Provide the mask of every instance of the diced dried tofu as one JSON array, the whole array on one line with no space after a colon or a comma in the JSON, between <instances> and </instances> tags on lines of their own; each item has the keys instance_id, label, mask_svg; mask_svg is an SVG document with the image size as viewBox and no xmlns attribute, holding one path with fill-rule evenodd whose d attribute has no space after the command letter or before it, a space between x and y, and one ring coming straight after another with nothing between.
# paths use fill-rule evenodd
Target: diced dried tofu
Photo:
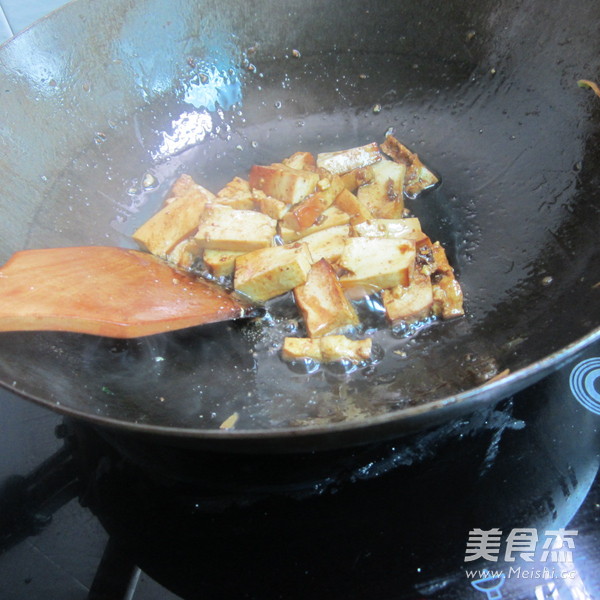
<instances>
[{"instance_id":1,"label":"diced dried tofu","mask_svg":"<svg viewBox=\"0 0 600 600\"><path fill-rule=\"evenodd\" d=\"M307 152L300 152L295 153L282 161L284 165L295 169L312 171L316 170L316 162L314 157L311 153Z\"/></svg>"},{"instance_id":2,"label":"diced dried tofu","mask_svg":"<svg viewBox=\"0 0 600 600\"><path fill-rule=\"evenodd\" d=\"M464 315L463 300L463 296L461 288L454 275L448 274L439 274L432 277L433 285L434 313L441 316L444 320Z\"/></svg>"},{"instance_id":3,"label":"diced dried tofu","mask_svg":"<svg viewBox=\"0 0 600 600\"><path fill-rule=\"evenodd\" d=\"M433 258L435 265L434 269L434 273L453 274L454 270L449 263L445 250L438 240L432 246L432 250Z\"/></svg>"},{"instance_id":4,"label":"diced dried tofu","mask_svg":"<svg viewBox=\"0 0 600 600\"><path fill-rule=\"evenodd\" d=\"M280 223L280 235L283 241L287 243L301 239L313 233L336 226L348 224L351 218L349 214L341 210L334 205L325 210L322 214L317 223L306 229L300 232L294 230Z\"/></svg>"},{"instance_id":5,"label":"diced dried tofu","mask_svg":"<svg viewBox=\"0 0 600 600\"><path fill-rule=\"evenodd\" d=\"M350 237L345 242L345 247L339 262L340 266L347 272L339 278L341 283L345 288L357 286L364 287L366 291L376 291L393 287L397 285L408 285L414 269L416 254L414 244L407 241L381 238Z\"/></svg>"},{"instance_id":6,"label":"diced dried tofu","mask_svg":"<svg viewBox=\"0 0 600 600\"><path fill-rule=\"evenodd\" d=\"M322 359L320 347L320 339L307 338L285 337L282 349L282 358L286 361L291 361L305 359L311 359L320 362Z\"/></svg>"},{"instance_id":7,"label":"diced dried tofu","mask_svg":"<svg viewBox=\"0 0 600 600\"><path fill-rule=\"evenodd\" d=\"M430 277L422 274L416 270L408 286L399 285L387 290L383 290L382 297L387 317L392 323L400 320L410 322L416 321L427 317L431 314L433 303L433 291Z\"/></svg>"},{"instance_id":8,"label":"diced dried tofu","mask_svg":"<svg viewBox=\"0 0 600 600\"><path fill-rule=\"evenodd\" d=\"M271 246L275 233L277 222L268 216L255 211L237 210L227 206L217 204L208 206L203 214L195 237L201 247L211 249L226 250L243 252Z\"/></svg>"},{"instance_id":9,"label":"diced dried tofu","mask_svg":"<svg viewBox=\"0 0 600 600\"><path fill-rule=\"evenodd\" d=\"M355 235L363 237L386 238L412 240L418 249L423 244L430 244L429 237L423 232L418 218L411 217L402 219L374 219L353 225L353 231Z\"/></svg>"},{"instance_id":10,"label":"diced dried tofu","mask_svg":"<svg viewBox=\"0 0 600 600\"><path fill-rule=\"evenodd\" d=\"M188 270L192 268L196 260L201 255L201 250L193 238L186 238L171 250L166 257L166 260L177 267Z\"/></svg>"},{"instance_id":11,"label":"diced dried tofu","mask_svg":"<svg viewBox=\"0 0 600 600\"><path fill-rule=\"evenodd\" d=\"M374 177L370 183L360 186L357 191L357 198L368 207L375 217L384 218L401 218L404 209L403 186L406 169L406 166L387 160L383 160L372 167Z\"/></svg>"},{"instance_id":12,"label":"diced dried tofu","mask_svg":"<svg viewBox=\"0 0 600 600\"><path fill-rule=\"evenodd\" d=\"M333 362L343 360L348 360L356 363L371 359L372 349L372 342L371 338L359 340L352 340L343 335L332 335L321 338L320 347L323 362Z\"/></svg>"},{"instance_id":13,"label":"diced dried tofu","mask_svg":"<svg viewBox=\"0 0 600 600\"><path fill-rule=\"evenodd\" d=\"M439 181L438 177L423 164L416 153L411 152L408 148L399 142L395 137L388 135L381 148L385 153L399 163L406 165L407 169L404 185L405 192L408 196L413 198L423 191L436 185Z\"/></svg>"},{"instance_id":14,"label":"diced dried tofu","mask_svg":"<svg viewBox=\"0 0 600 600\"><path fill-rule=\"evenodd\" d=\"M175 198L154 215L133 233L133 239L144 248L153 254L165 258L176 245L195 232L199 225L205 206L205 202L201 200L195 195L188 195Z\"/></svg>"},{"instance_id":15,"label":"diced dried tofu","mask_svg":"<svg viewBox=\"0 0 600 600\"><path fill-rule=\"evenodd\" d=\"M283 225L296 231L303 231L315 224L321 216L325 210L331 206L341 191L344 190L343 184L340 178L334 175L323 179L318 182L320 189L292 207L283 219Z\"/></svg>"},{"instance_id":16,"label":"diced dried tofu","mask_svg":"<svg viewBox=\"0 0 600 600\"><path fill-rule=\"evenodd\" d=\"M314 192L320 176L315 172L290 168L282 164L275 164L268 166L254 165L251 169L249 178L250 188L262 190L264 193L288 204L296 204Z\"/></svg>"},{"instance_id":17,"label":"diced dried tofu","mask_svg":"<svg viewBox=\"0 0 600 600\"><path fill-rule=\"evenodd\" d=\"M248 181L238 177L236 177L217 193L216 203L227 205L234 209L246 210L254 210L254 201Z\"/></svg>"},{"instance_id":18,"label":"diced dried tofu","mask_svg":"<svg viewBox=\"0 0 600 600\"><path fill-rule=\"evenodd\" d=\"M173 184L167 197L166 204L170 203L172 199L186 196L195 197L200 201L209 203L214 202L216 196L211 192L202 186L196 183L194 179L189 174L182 174Z\"/></svg>"},{"instance_id":19,"label":"diced dried tofu","mask_svg":"<svg viewBox=\"0 0 600 600\"><path fill-rule=\"evenodd\" d=\"M381 160L382 158L378 145L374 142L366 145L345 150L332 152L319 153L317 157L317 166L325 169L334 174L340 174L371 165Z\"/></svg>"},{"instance_id":20,"label":"diced dried tofu","mask_svg":"<svg viewBox=\"0 0 600 600\"><path fill-rule=\"evenodd\" d=\"M247 253L237 258L235 267L234 282L235 289L257 302L263 302L293 289L305 282L311 269L312 259L307 245L302 243L294 243L289 245L266 248Z\"/></svg>"},{"instance_id":21,"label":"diced dried tofu","mask_svg":"<svg viewBox=\"0 0 600 600\"><path fill-rule=\"evenodd\" d=\"M342 210L347 213L352 217L354 223L356 223L373 218L371 211L358 198L358 197L346 189L341 192L337 197L335 201L335 205Z\"/></svg>"},{"instance_id":22,"label":"diced dried tofu","mask_svg":"<svg viewBox=\"0 0 600 600\"><path fill-rule=\"evenodd\" d=\"M232 275L234 271L235 263L236 259L245 252L236 252L220 250L208 249L204 251L203 257L203 261L210 270L212 275L216 277L228 277Z\"/></svg>"},{"instance_id":23,"label":"diced dried tofu","mask_svg":"<svg viewBox=\"0 0 600 600\"><path fill-rule=\"evenodd\" d=\"M346 189L353 192L360 186L371 181L373 177L373 171L371 166L354 169L341 175L341 178Z\"/></svg>"},{"instance_id":24,"label":"diced dried tofu","mask_svg":"<svg viewBox=\"0 0 600 600\"><path fill-rule=\"evenodd\" d=\"M435 264L434 272L432 276L434 305L434 313L440 316L444 319L448 319L464 315L463 300L463 295L462 290L454 274L454 270L449 263L444 249L439 242L435 242L432 247Z\"/></svg>"},{"instance_id":25,"label":"diced dried tofu","mask_svg":"<svg viewBox=\"0 0 600 600\"><path fill-rule=\"evenodd\" d=\"M290 206L283 202L265 194L262 190L253 190L252 194L254 201L257 205L260 211L265 214L276 220L281 220L288 210Z\"/></svg>"},{"instance_id":26,"label":"diced dried tofu","mask_svg":"<svg viewBox=\"0 0 600 600\"><path fill-rule=\"evenodd\" d=\"M314 263L324 258L330 263L338 261L345 247L345 239L349 237L350 233L350 225L339 225L339 226L328 228L303 237L301 241L308 244Z\"/></svg>"},{"instance_id":27,"label":"diced dried tofu","mask_svg":"<svg viewBox=\"0 0 600 600\"><path fill-rule=\"evenodd\" d=\"M321 337L359 324L359 319L352 305L348 300L332 267L324 258L313 265L305 283L293 289L296 303L303 317L307 331L311 337Z\"/></svg>"}]
</instances>

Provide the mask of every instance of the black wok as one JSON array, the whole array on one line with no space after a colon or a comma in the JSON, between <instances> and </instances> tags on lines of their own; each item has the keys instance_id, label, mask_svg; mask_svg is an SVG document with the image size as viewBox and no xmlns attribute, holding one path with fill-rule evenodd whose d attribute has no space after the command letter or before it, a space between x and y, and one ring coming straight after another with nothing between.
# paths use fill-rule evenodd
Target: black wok
<instances>
[{"instance_id":1,"label":"black wok","mask_svg":"<svg viewBox=\"0 0 600 600\"><path fill-rule=\"evenodd\" d=\"M215 191L234 175L243 175L252 164L276 161L296 150L325 151L381 140L389 128L443 177L442 187L409 204L429 234L445 244L465 293L466 318L436 324L412 336L376 334L381 359L374 367L347 374L328 367L310 375L293 371L278 358L277 340L294 325L285 302L276 303L268 326L244 323L211 326L126 342L60 333L0 334L0 381L9 389L60 412L120 430L161 435L224 449L308 449L350 444L397 435L456 417L512 394L566 363L600 336L600 98L576 85L578 80L600 78L599 4L595 2L500 2L456 0L449 2L231 2L143 0L78 0L46 18L0 49L1 135L0 260L23 248L97 244L133 247L129 234L157 209L174 178L185 171ZM235 431L219 431L219 424L236 411L240 415ZM506 378L488 381L508 369Z\"/></svg>"}]
</instances>

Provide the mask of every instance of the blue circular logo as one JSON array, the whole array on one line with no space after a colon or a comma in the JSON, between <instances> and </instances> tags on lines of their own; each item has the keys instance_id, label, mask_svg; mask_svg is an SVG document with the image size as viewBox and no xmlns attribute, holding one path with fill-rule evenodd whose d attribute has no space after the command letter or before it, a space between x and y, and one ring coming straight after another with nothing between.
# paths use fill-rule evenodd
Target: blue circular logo
<instances>
[{"instance_id":1,"label":"blue circular logo","mask_svg":"<svg viewBox=\"0 0 600 600\"><path fill-rule=\"evenodd\" d=\"M574 367L571 372L569 381L571 390L576 399L587 409L596 414L600 415L600 392L596 387L596 383L600 378L600 358L592 358L583 361Z\"/></svg>"}]
</instances>

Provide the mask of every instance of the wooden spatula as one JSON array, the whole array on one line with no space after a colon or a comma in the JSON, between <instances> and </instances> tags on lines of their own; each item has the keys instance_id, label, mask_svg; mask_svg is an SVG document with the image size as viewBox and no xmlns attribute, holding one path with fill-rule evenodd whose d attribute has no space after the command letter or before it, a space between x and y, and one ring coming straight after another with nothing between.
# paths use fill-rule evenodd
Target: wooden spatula
<instances>
[{"instance_id":1,"label":"wooden spatula","mask_svg":"<svg viewBox=\"0 0 600 600\"><path fill-rule=\"evenodd\" d=\"M167 263L144 252L113 247L92 246L21 251L14 254L0 270L0 331L48 330L53 331L66 331L121 338L140 337L244 316L249 307L215 284L174 270Z\"/></svg>"}]
</instances>

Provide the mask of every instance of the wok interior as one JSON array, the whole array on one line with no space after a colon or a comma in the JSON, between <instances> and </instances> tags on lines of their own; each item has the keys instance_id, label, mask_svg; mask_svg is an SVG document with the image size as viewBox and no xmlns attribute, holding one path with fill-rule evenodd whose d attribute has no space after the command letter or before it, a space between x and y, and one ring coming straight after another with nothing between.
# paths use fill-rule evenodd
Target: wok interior
<instances>
[{"instance_id":1,"label":"wok interior","mask_svg":"<svg viewBox=\"0 0 600 600\"><path fill-rule=\"evenodd\" d=\"M131 246L130 233L158 208L175 177L186 172L214 192L235 175L244 176L252 164L275 162L297 150L328 151L382 140L388 128L443 177L442 187L409 204L430 236L443 242L465 293L466 318L436 324L411 337L380 332L374 338L381 360L374 366L348 374L330 366L310 375L296 372L280 360L274 344L290 331L289 306L276 301L269 327L246 323L223 324L125 342L60 333L1 334L0 339L0 379L12 389L59 409L100 420L190 430L211 430L238 411L238 429L257 431L361 421L383 414L399 422L407 407L456 396L504 370L518 371L591 334L597 338L600 310L600 253L596 239L600 217L598 126L600 99L577 87L576 80L600 75L596 26L600 6L589 0L574 11L564 2L493 3L489 2L334 2L326 15L319 3L210 3L186 1L90 2L80 0L40 23L0 50L4 99L0 259L22 248L95 244ZM539 375L533 372L504 388L507 394Z\"/></svg>"}]
</instances>

